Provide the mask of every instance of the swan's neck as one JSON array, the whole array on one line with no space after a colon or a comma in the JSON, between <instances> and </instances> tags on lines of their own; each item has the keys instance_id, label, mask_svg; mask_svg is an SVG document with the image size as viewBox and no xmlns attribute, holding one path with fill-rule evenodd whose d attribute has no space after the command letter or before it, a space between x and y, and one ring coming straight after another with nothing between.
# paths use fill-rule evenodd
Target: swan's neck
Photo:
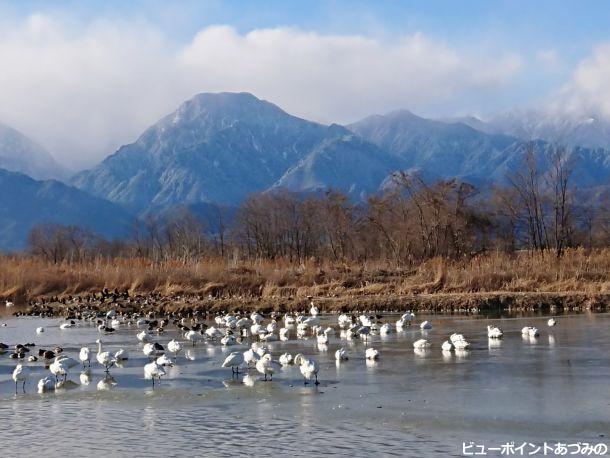
<instances>
[{"instance_id":1,"label":"swan's neck","mask_svg":"<svg viewBox=\"0 0 610 458\"><path fill-rule=\"evenodd\" d=\"M102 343L100 342L98 342L98 353L102 353Z\"/></svg>"}]
</instances>

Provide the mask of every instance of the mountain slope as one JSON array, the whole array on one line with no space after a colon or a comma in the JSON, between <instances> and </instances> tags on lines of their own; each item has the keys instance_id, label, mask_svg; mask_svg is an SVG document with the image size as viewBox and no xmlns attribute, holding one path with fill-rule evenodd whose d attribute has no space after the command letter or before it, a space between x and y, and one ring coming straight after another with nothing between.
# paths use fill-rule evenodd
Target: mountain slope
<instances>
[{"instance_id":1,"label":"mountain slope","mask_svg":"<svg viewBox=\"0 0 610 458\"><path fill-rule=\"evenodd\" d=\"M53 180L37 181L25 175L0 169L0 218L3 223L0 229L0 250L17 250L25 248L30 230L39 223L52 222L64 225L78 225L108 238L126 237L131 231L133 218L124 210L108 201L89 195L82 191Z\"/></svg>"},{"instance_id":2,"label":"mountain slope","mask_svg":"<svg viewBox=\"0 0 610 458\"><path fill-rule=\"evenodd\" d=\"M201 94L181 105L178 109L145 131L135 143L123 147L92 170L83 172L74 177L73 182L77 187L120 204L133 211L140 212L151 206L163 207L204 201L231 205L238 203L249 193L264 190L271 186L295 163L307 155L314 146L327 136L327 127L292 116L272 104L245 93L222 93L218 94Z\"/></svg>"},{"instance_id":3,"label":"mountain slope","mask_svg":"<svg viewBox=\"0 0 610 458\"><path fill-rule=\"evenodd\" d=\"M67 173L44 148L18 131L6 125L0 124L0 168L16 172L20 172L30 176L36 179L45 179L54 178L59 179L66 178Z\"/></svg>"}]
</instances>

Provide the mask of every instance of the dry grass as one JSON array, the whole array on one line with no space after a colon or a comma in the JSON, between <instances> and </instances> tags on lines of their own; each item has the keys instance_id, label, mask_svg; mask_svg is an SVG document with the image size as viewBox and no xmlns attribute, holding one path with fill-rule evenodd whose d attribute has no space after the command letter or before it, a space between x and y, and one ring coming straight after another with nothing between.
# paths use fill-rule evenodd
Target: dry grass
<instances>
[{"instance_id":1,"label":"dry grass","mask_svg":"<svg viewBox=\"0 0 610 458\"><path fill-rule=\"evenodd\" d=\"M112 289L127 289L132 293L158 292L164 295L189 294L228 300L303 301L306 297L381 300L385 297L402 297L414 295L444 295L456 293L567 293L610 294L610 250L597 250L589 253L581 249L567 251L565 257L558 261L552 253L521 252L511 256L498 252L490 252L462 262L433 259L413 268L398 268L382 262L370 262L360 265L351 265L309 261L299 264L291 264L285 260L245 262L232 268L226 260L212 259L187 264L175 261L155 264L143 259L99 260L87 263L54 265L29 257L0 257L0 296L21 302L40 297L74 295L98 291L105 287Z\"/></svg>"}]
</instances>

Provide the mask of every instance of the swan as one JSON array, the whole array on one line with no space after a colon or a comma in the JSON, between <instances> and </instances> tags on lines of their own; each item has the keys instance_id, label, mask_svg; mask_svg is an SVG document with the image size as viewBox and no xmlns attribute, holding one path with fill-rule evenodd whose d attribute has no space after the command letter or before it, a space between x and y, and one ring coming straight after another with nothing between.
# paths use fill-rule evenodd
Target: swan
<instances>
[{"instance_id":1,"label":"swan","mask_svg":"<svg viewBox=\"0 0 610 458\"><path fill-rule=\"evenodd\" d=\"M453 344L457 354L457 352L466 350L470 345L466 340L462 339L460 340L456 340Z\"/></svg>"},{"instance_id":2,"label":"swan","mask_svg":"<svg viewBox=\"0 0 610 458\"><path fill-rule=\"evenodd\" d=\"M55 382L51 376L47 376L39 380L37 386L37 391L41 394L55 389Z\"/></svg>"},{"instance_id":3,"label":"swan","mask_svg":"<svg viewBox=\"0 0 610 458\"><path fill-rule=\"evenodd\" d=\"M488 334L488 338L496 339L501 338L502 338L503 334L502 330L498 327L493 325L489 325L487 326Z\"/></svg>"},{"instance_id":4,"label":"swan","mask_svg":"<svg viewBox=\"0 0 610 458\"><path fill-rule=\"evenodd\" d=\"M443 352L451 351L453 348L453 344L449 341L444 341L441 347Z\"/></svg>"},{"instance_id":5,"label":"swan","mask_svg":"<svg viewBox=\"0 0 610 458\"><path fill-rule=\"evenodd\" d=\"M371 328L368 326L361 326L357 329L357 333L360 338L366 341L368 341L368 336L369 336L371 332Z\"/></svg>"},{"instance_id":6,"label":"swan","mask_svg":"<svg viewBox=\"0 0 610 458\"><path fill-rule=\"evenodd\" d=\"M144 330L139 333L136 336L139 341L145 343L149 342L152 338L152 336L145 330Z\"/></svg>"},{"instance_id":7,"label":"swan","mask_svg":"<svg viewBox=\"0 0 610 458\"><path fill-rule=\"evenodd\" d=\"M365 358L368 360L375 360L379 358L379 351L373 348L367 348L365 352Z\"/></svg>"},{"instance_id":8,"label":"swan","mask_svg":"<svg viewBox=\"0 0 610 458\"><path fill-rule=\"evenodd\" d=\"M348 352L343 348L339 348L335 353L335 359L338 361L344 361L349 359L348 354Z\"/></svg>"},{"instance_id":9,"label":"swan","mask_svg":"<svg viewBox=\"0 0 610 458\"><path fill-rule=\"evenodd\" d=\"M122 348L121 348L115 352L114 355L114 359L117 361L122 361L127 360L129 359L129 355L128 351Z\"/></svg>"},{"instance_id":10,"label":"swan","mask_svg":"<svg viewBox=\"0 0 610 458\"><path fill-rule=\"evenodd\" d=\"M274 371L274 363L270 354L267 353L258 360L255 367L258 372L264 375L264 380L267 381L267 375L269 375L271 381Z\"/></svg>"},{"instance_id":11,"label":"swan","mask_svg":"<svg viewBox=\"0 0 610 458\"><path fill-rule=\"evenodd\" d=\"M284 324L287 325L292 325L295 323L295 319L292 315L286 314L284 317Z\"/></svg>"},{"instance_id":12,"label":"swan","mask_svg":"<svg viewBox=\"0 0 610 458\"><path fill-rule=\"evenodd\" d=\"M21 364L18 364L15 368L12 374L12 378L15 383L15 394L17 394L18 383L22 383L23 394L25 391L25 385L27 380L29 376L30 371L28 367Z\"/></svg>"},{"instance_id":13,"label":"swan","mask_svg":"<svg viewBox=\"0 0 610 458\"><path fill-rule=\"evenodd\" d=\"M392 333L392 329L390 325L391 324L385 323L387 324L383 324L379 329L380 334L383 335L391 334Z\"/></svg>"},{"instance_id":14,"label":"swan","mask_svg":"<svg viewBox=\"0 0 610 458\"><path fill-rule=\"evenodd\" d=\"M160 356L164 354L164 347L160 344L156 342L152 343L146 343L143 347L143 353L148 357L156 357Z\"/></svg>"},{"instance_id":15,"label":"swan","mask_svg":"<svg viewBox=\"0 0 610 458\"><path fill-rule=\"evenodd\" d=\"M425 321L420 324L420 328L423 330L427 330L432 329L432 325L429 321Z\"/></svg>"},{"instance_id":16,"label":"swan","mask_svg":"<svg viewBox=\"0 0 610 458\"><path fill-rule=\"evenodd\" d=\"M88 347L82 347L80 350L79 354L79 358L80 360L83 364L83 369L85 366L85 361L87 364L87 366L90 366L90 351Z\"/></svg>"},{"instance_id":17,"label":"swan","mask_svg":"<svg viewBox=\"0 0 610 458\"><path fill-rule=\"evenodd\" d=\"M224 334L220 329L213 327L215 326L210 326L210 327L206 329L205 333L210 339L219 338L223 336L224 336Z\"/></svg>"},{"instance_id":18,"label":"swan","mask_svg":"<svg viewBox=\"0 0 610 458\"><path fill-rule=\"evenodd\" d=\"M268 324L266 328L268 332L272 333L276 331L277 329L277 321L274 320Z\"/></svg>"},{"instance_id":19,"label":"swan","mask_svg":"<svg viewBox=\"0 0 610 458\"><path fill-rule=\"evenodd\" d=\"M244 354L240 352L231 352L224 361L222 365L222 368L231 367L232 371L232 374L239 374L239 370L240 366L244 363Z\"/></svg>"},{"instance_id":20,"label":"swan","mask_svg":"<svg viewBox=\"0 0 610 458\"><path fill-rule=\"evenodd\" d=\"M249 349L243 353L244 358L244 362L249 366L257 364L256 363L260 358L260 356L255 351L253 348Z\"/></svg>"},{"instance_id":21,"label":"swan","mask_svg":"<svg viewBox=\"0 0 610 458\"><path fill-rule=\"evenodd\" d=\"M311 302L310 315L315 317L316 316L319 314L319 309L315 306L313 302Z\"/></svg>"},{"instance_id":22,"label":"swan","mask_svg":"<svg viewBox=\"0 0 610 458\"><path fill-rule=\"evenodd\" d=\"M338 318L338 323L339 327L343 329L348 327L348 326L352 324L352 320L350 316L346 314L340 314Z\"/></svg>"},{"instance_id":23,"label":"swan","mask_svg":"<svg viewBox=\"0 0 610 458\"><path fill-rule=\"evenodd\" d=\"M250 318L253 323L260 324L263 320L263 316L256 312L253 312L250 316Z\"/></svg>"},{"instance_id":24,"label":"swan","mask_svg":"<svg viewBox=\"0 0 610 458\"><path fill-rule=\"evenodd\" d=\"M547 323L549 327L551 327L555 326L557 322L556 321L554 318L550 318Z\"/></svg>"},{"instance_id":25,"label":"swan","mask_svg":"<svg viewBox=\"0 0 610 458\"><path fill-rule=\"evenodd\" d=\"M236 340L234 336L232 335L226 335L226 336L222 338L220 342L222 346L230 346L235 344Z\"/></svg>"},{"instance_id":26,"label":"swan","mask_svg":"<svg viewBox=\"0 0 610 458\"><path fill-rule=\"evenodd\" d=\"M316 337L317 339L317 343L323 345L328 344L329 340L328 334L325 333L321 331L319 331Z\"/></svg>"},{"instance_id":27,"label":"swan","mask_svg":"<svg viewBox=\"0 0 610 458\"><path fill-rule=\"evenodd\" d=\"M36 333L39 334L46 332L44 331L46 330L42 327L37 327L36 329Z\"/></svg>"},{"instance_id":28,"label":"swan","mask_svg":"<svg viewBox=\"0 0 610 458\"><path fill-rule=\"evenodd\" d=\"M97 362L105 367L105 371L108 375L109 372L109 368L116 362L112 356L109 351L103 351L102 346L102 340L97 338L96 342L98 345L98 351L96 357Z\"/></svg>"},{"instance_id":29,"label":"swan","mask_svg":"<svg viewBox=\"0 0 610 458\"><path fill-rule=\"evenodd\" d=\"M449 340L453 343L455 344L455 342L463 340L465 340L463 335L462 334L454 333L450 336Z\"/></svg>"},{"instance_id":30,"label":"swan","mask_svg":"<svg viewBox=\"0 0 610 458\"><path fill-rule=\"evenodd\" d=\"M156 363L161 366L173 366L173 362L170 358L165 355L162 355L156 359Z\"/></svg>"},{"instance_id":31,"label":"swan","mask_svg":"<svg viewBox=\"0 0 610 458\"><path fill-rule=\"evenodd\" d=\"M188 330L184 336L185 338L186 339L191 342L193 347L195 346L197 342L202 340L202 336L198 333L196 331L190 330L189 332Z\"/></svg>"},{"instance_id":32,"label":"swan","mask_svg":"<svg viewBox=\"0 0 610 458\"><path fill-rule=\"evenodd\" d=\"M176 358L178 354L183 348L183 346L181 342L175 340L171 340L167 345L168 350L173 354L175 358Z\"/></svg>"},{"instance_id":33,"label":"swan","mask_svg":"<svg viewBox=\"0 0 610 458\"><path fill-rule=\"evenodd\" d=\"M300 371L304 378L304 383L308 385L308 381L315 377L315 385L319 385L318 376L319 368L317 363L315 360L306 358L301 354L295 355L294 362L295 364L299 365Z\"/></svg>"},{"instance_id":34,"label":"swan","mask_svg":"<svg viewBox=\"0 0 610 458\"><path fill-rule=\"evenodd\" d=\"M289 332L289 329L285 327L281 327L279 331L279 339L283 341L289 340L289 335L288 337Z\"/></svg>"},{"instance_id":35,"label":"swan","mask_svg":"<svg viewBox=\"0 0 610 458\"><path fill-rule=\"evenodd\" d=\"M49 365L49 369L55 377L57 383L59 376L63 376L65 381L69 372L67 365L63 364L61 360L56 359L54 362Z\"/></svg>"},{"instance_id":36,"label":"swan","mask_svg":"<svg viewBox=\"0 0 610 458\"><path fill-rule=\"evenodd\" d=\"M292 364L293 360L293 359L292 355L288 353L283 353L279 358L279 362L282 366L286 366Z\"/></svg>"},{"instance_id":37,"label":"swan","mask_svg":"<svg viewBox=\"0 0 610 458\"><path fill-rule=\"evenodd\" d=\"M529 330L529 336L532 337L538 337L539 335L539 330L535 327L531 327Z\"/></svg>"},{"instance_id":38,"label":"swan","mask_svg":"<svg viewBox=\"0 0 610 458\"><path fill-rule=\"evenodd\" d=\"M419 339L413 343L413 347L416 349L424 349L430 347L430 343L425 339Z\"/></svg>"},{"instance_id":39,"label":"swan","mask_svg":"<svg viewBox=\"0 0 610 458\"><path fill-rule=\"evenodd\" d=\"M524 326L526 327L523 327L521 331L523 335L529 335L529 333L531 328L528 326Z\"/></svg>"},{"instance_id":40,"label":"swan","mask_svg":"<svg viewBox=\"0 0 610 458\"><path fill-rule=\"evenodd\" d=\"M158 364L157 361L152 361L144 366L144 374L146 379L151 379L153 387L154 389L155 381L155 377L160 381L161 377L166 374L166 372L163 367Z\"/></svg>"},{"instance_id":41,"label":"swan","mask_svg":"<svg viewBox=\"0 0 610 458\"><path fill-rule=\"evenodd\" d=\"M71 322L63 323L58 327L62 330L68 329L73 327L75 326L75 322L73 321L69 321Z\"/></svg>"}]
</instances>

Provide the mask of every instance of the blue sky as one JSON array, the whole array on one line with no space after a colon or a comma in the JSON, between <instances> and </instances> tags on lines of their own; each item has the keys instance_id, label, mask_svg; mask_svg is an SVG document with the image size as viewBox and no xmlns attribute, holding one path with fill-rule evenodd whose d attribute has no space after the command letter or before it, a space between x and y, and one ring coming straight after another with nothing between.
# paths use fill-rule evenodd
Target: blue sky
<instances>
[{"instance_id":1,"label":"blue sky","mask_svg":"<svg viewBox=\"0 0 610 458\"><path fill-rule=\"evenodd\" d=\"M102 157L121 144L132 140L147 126L197 92L244 89L278 104L291 113L323 122L350 122L368 114L406 108L426 116L478 115L485 118L510 109L552 109L584 114L610 115L610 88L605 83L610 75L610 3L598 1L285 1L0 1L0 121L14 126L40 141L63 160L79 166Z\"/></svg>"}]
</instances>

